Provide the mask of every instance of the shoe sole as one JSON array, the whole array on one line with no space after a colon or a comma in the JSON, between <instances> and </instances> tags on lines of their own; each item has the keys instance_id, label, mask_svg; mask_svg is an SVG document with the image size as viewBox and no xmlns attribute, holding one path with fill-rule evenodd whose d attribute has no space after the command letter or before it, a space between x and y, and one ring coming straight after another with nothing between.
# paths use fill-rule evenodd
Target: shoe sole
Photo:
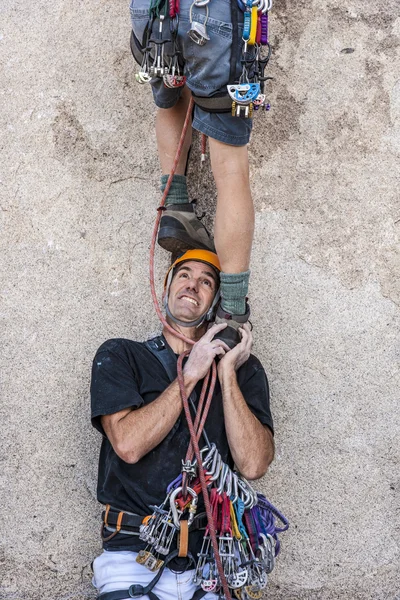
<instances>
[{"instance_id":1,"label":"shoe sole","mask_svg":"<svg viewBox=\"0 0 400 600\"><path fill-rule=\"evenodd\" d=\"M232 349L239 343L240 343L241 339L238 333L234 329L228 327L220 332L214 336L214 340L218 339L226 343L229 348Z\"/></svg>"},{"instance_id":2,"label":"shoe sole","mask_svg":"<svg viewBox=\"0 0 400 600\"><path fill-rule=\"evenodd\" d=\"M183 231L178 231L172 227L161 227L158 234L158 244L164 249L172 253L183 252L192 249L200 249L209 250L215 252L215 249L205 245L200 242L196 242L188 235Z\"/></svg>"}]
</instances>

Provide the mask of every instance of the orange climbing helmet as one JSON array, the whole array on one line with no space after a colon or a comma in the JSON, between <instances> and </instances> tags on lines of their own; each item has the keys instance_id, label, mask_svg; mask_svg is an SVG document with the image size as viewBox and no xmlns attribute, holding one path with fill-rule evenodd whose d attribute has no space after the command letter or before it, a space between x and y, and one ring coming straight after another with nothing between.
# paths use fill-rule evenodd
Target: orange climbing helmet
<instances>
[{"instance_id":1,"label":"orange climbing helmet","mask_svg":"<svg viewBox=\"0 0 400 600\"><path fill-rule=\"evenodd\" d=\"M164 307L168 316L179 325L186 327L200 326L205 321L211 321L214 316L215 309L220 299L220 289L218 288L210 308L206 312L206 313L194 321L186 322L179 320L170 312L168 304L168 298L170 285L172 280L175 268L181 263L189 261L195 261L202 262L212 267L216 272L219 275L221 268L217 254L208 250L194 249L185 252L172 263L167 272L164 281Z\"/></svg>"},{"instance_id":2,"label":"orange climbing helmet","mask_svg":"<svg viewBox=\"0 0 400 600\"><path fill-rule=\"evenodd\" d=\"M207 250L197 249L192 249L194 250L189 250L184 253L173 262L169 268L166 274L164 282L164 289L168 288L173 277L172 276L175 268L180 264L187 261L197 261L202 262L211 266L217 271L218 275L221 270L220 262L216 253Z\"/></svg>"}]
</instances>

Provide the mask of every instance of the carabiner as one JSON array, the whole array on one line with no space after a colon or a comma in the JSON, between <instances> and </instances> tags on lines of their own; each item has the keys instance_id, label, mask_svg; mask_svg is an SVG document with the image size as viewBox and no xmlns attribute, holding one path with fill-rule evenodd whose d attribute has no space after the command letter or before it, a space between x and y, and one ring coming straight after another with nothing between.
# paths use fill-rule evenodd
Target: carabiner
<instances>
[{"instance_id":1,"label":"carabiner","mask_svg":"<svg viewBox=\"0 0 400 600\"><path fill-rule=\"evenodd\" d=\"M243 502L244 504L244 508L249 510L252 506L252 496L244 482L239 478L238 477L239 496Z\"/></svg>"},{"instance_id":2,"label":"carabiner","mask_svg":"<svg viewBox=\"0 0 400 600\"><path fill-rule=\"evenodd\" d=\"M228 473L229 467L224 463L223 462L222 466L219 479L217 483L218 487L217 490L218 494L222 495L223 491L224 491L225 483Z\"/></svg>"},{"instance_id":3,"label":"carabiner","mask_svg":"<svg viewBox=\"0 0 400 600\"><path fill-rule=\"evenodd\" d=\"M173 521L175 526L179 531L180 528L180 517L182 512L178 510L175 500L179 493L182 492L183 487L177 487L172 493L170 497L170 507L172 514ZM193 521L197 508L198 494L191 488L187 486L187 492L192 498L189 508L189 512L188 525L190 526Z\"/></svg>"},{"instance_id":4,"label":"carabiner","mask_svg":"<svg viewBox=\"0 0 400 600\"><path fill-rule=\"evenodd\" d=\"M219 456L219 454L215 446L215 451L213 452L212 459L213 459L212 462L211 469L210 469L205 473L208 475L214 476L215 474L216 469ZM208 457L207 455L206 460Z\"/></svg>"},{"instance_id":5,"label":"carabiner","mask_svg":"<svg viewBox=\"0 0 400 600\"><path fill-rule=\"evenodd\" d=\"M233 474L232 470L228 467L227 475L225 485L227 497L230 498L230 497L232 493L232 488Z\"/></svg>"},{"instance_id":6,"label":"carabiner","mask_svg":"<svg viewBox=\"0 0 400 600\"><path fill-rule=\"evenodd\" d=\"M207 453L205 458L202 463L204 469L205 468L206 468L213 457L216 450L216 446L215 443L211 443L211 448L205 447L200 451L200 453L204 452L208 450L208 453Z\"/></svg>"},{"instance_id":7,"label":"carabiner","mask_svg":"<svg viewBox=\"0 0 400 600\"><path fill-rule=\"evenodd\" d=\"M224 464L221 457L217 451L216 455L216 459L217 459L215 463L213 461L213 473L210 479L210 481L214 481L218 478L223 464Z\"/></svg>"},{"instance_id":8,"label":"carabiner","mask_svg":"<svg viewBox=\"0 0 400 600\"><path fill-rule=\"evenodd\" d=\"M232 484L233 492L233 496L231 496L231 502L234 503L238 500L239 496L238 491L238 477L236 473L235 472L231 472L232 478Z\"/></svg>"}]
</instances>

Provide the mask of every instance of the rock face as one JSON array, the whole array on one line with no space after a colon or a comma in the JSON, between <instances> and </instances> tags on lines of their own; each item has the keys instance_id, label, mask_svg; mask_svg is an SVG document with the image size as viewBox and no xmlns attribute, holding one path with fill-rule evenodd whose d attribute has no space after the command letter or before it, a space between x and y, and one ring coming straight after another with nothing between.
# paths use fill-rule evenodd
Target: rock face
<instances>
[{"instance_id":1,"label":"rock face","mask_svg":"<svg viewBox=\"0 0 400 600\"><path fill-rule=\"evenodd\" d=\"M257 214L250 294L255 332L255 350L269 373L276 430L276 460L259 487L290 519L291 529L282 539L283 550L269 584L268 598L279 600L385 600L399 598L399 357L400 105L398 0L289 2L277 0L270 21L274 56L271 65L271 113L256 116L251 146L251 176ZM159 194L153 106L149 87L136 85L129 47L129 12L126 3L4 0L0 9L1 125L0 207L2 423L0 599L57 600L95 598L90 582L90 563L99 551L99 508L95 494L99 435L91 430L89 414L90 363L97 347L110 336L146 339L159 325L150 301L147 264L150 238ZM199 170L197 149L191 167L191 194L211 216L215 208L215 193L209 169ZM157 255L159 283L168 261L161 250Z\"/></svg>"}]
</instances>

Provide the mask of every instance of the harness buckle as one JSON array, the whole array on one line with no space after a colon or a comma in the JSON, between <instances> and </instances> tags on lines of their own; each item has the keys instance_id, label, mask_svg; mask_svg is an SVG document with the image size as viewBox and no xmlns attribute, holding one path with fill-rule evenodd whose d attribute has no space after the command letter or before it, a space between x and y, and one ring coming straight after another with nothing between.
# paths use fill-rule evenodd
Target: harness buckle
<instances>
[{"instance_id":1,"label":"harness buckle","mask_svg":"<svg viewBox=\"0 0 400 600\"><path fill-rule=\"evenodd\" d=\"M134 584L130 586L128 591L130 599L131 598L139 598L143 596L144 594L144 587L138 584Z\"/></svg>"}]
</instances>

